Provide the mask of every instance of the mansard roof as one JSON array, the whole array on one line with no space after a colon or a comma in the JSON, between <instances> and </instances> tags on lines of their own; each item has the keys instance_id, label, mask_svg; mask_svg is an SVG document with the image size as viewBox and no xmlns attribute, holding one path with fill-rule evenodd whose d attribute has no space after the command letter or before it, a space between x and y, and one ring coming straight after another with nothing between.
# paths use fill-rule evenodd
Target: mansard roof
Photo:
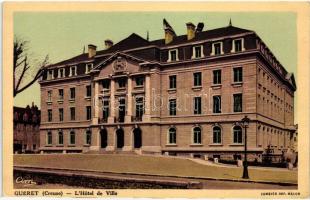
<instances>
[{"instance_id":1,"label":"mansard roof","mask_svg":"<svg viewBox=\"0 0 310 200\"><path fill-rule=\"evenodd\" d=\"M212 39L230 36L240 34L253 32L253 31L236 27L232 26L229 26L225 27L209 30L196 33L195 38L194 38L189 42L194 42L196 41ZM165 44L165 40L163 39L152 41L150 43L161 47L166 46L177 45L184 44L190 41L187 40L187 35L181 35L176 37L175 37L173 41L167 45Z\"/></svg>"},{"instance_id":2,"label":"mansard roof","mask_svg":"<svg viewBox=\"0 0 310 200\"><path fill-rule=\"evenodd\" d=\"M78 55L66 60L64 60L60 62L47 66L49 67L58 66L62 66L72 64L81 62L90 60L94 60L92 58L88 58L88 53L85 53Z\"/></svg>"},{"instance_id":3,"label":"mansard roof","mask_svg":"<svg viewBox=\"0 0 310 200\"><path fill-rule=\"evenodd\" d=\"M292 85L294 89L296 89L296 85L295 78L293 73L287 73L286 77L285 77L288 82Z\"/></svg>"},{"instance_id":4,"label":"mansard roof","mask_svg":"<svg viewBox=\"0 0 310 200\"><path fill-rule=\"evenodd\" d=\"M132 33L131 35L124 39L120 41L108 49L106 50L102 50L97 52L97 55L105 54L114 52L119 51L121 51L131 49L148 46L150 43L150 42L140 36L135 33Z\"/></svg>"},{"instance_id":5,"label":"mansard roof","mask_svg":"<svg viewBox=\"0 0 310 200\"><path fill-rule=\"evenodd\" d=\"M109 49L97 51L95 58L101 55L110 54L115 53L113 52L128 50L136 48L152 46L157 46L158 48L167 46L185 44L189 42L193 42L197 41L217 38L240 34L253 32L253 31L232 26L225 27L209 30L204 31L196 33L195 38L189 41L187 39L187 35L176 36L172 42L168 44L165 44L165 39L161 39L157 40L149 41L143 38L136 33L132 33L131 35L115 44L111 47ZM86 62L94 59L92 58L88 58L88 53L85 53L78 55L69 59L53 64L47 67L60 66L74 64L80 62Z\"/></svg>"}]
</instances>

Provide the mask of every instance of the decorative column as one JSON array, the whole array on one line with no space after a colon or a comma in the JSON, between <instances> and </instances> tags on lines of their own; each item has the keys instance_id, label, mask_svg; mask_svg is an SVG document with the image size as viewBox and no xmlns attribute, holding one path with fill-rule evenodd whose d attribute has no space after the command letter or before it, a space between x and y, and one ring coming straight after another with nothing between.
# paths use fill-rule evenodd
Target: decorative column
<instances>
[{"instance_id":1,"label":"decorative column","mask_svg":"<svg viewBox=\"0 0 310 200\"><path fill-rule=\"evenodd\" d=\"M99 114L99 82L97 81L96 80L95 85L94 101L93 107L94 105L94 111L93 124L98 124Z\"/></svg>"},{"instance_id":2,"label":"decorative column","mask_svg":"<svg viewBox=\"0 0 310 200\"><path fill-rule=\"evenodd\" d=\"M111 80L110 89L110 114L108 118L108 123L114 123L115 121L114 122L115 116L115 82L112 78Z\"/></svg>"},{"instance_id":3,"label":"decorative column","mask_svg":"<svg viewBox=\"0 0 310 200\"><path fill-rule=\"evenodd\" d=\"M151 102L151 90L150 79L150 75L147 74L145 78L145 108L144 108L145 110L142 121L150 121Z\"/></svg>"},{"instance_id":4,"label":"decorative column","mask_svg":"<svg viewBox=\"0 0 310 200\"><path fill-rule=\"evenodd\" d=\"M125 121L127 123L131 122L132 114L132 81L131 77L128 77L128 81L127 96L127 101Z\"/></svg>"},{"instance_id":5,"label":"decorative column","mask_svg":"<svg viewBox=\"0 0 310 200\"><path fill-rule=\"evenodd\" d=\"M88 129L85 131L89 131L91 130L91 141L90 148L88 148L92 151L99 151L100 149L100 129L98 128L92 128L94 129Z\"/></svg>"}]
</instances>

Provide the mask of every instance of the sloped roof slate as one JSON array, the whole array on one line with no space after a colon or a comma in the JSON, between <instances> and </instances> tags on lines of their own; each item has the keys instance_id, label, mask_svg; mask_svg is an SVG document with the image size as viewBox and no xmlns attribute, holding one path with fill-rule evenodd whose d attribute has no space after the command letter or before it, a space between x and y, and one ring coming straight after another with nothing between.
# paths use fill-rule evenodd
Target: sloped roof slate
<instances>
[{"instance_id":1,"label":"sloped roof slate","mask_svg":"<svg viewBox=\"0 0 310 200\"><path fill-rule=\"evenodd\" d=\"M157 40L149 41L143 38L135 33L132 33L131 35L115 44L111 47L109 49L97 51L97 55L111 54L118 51L122 51L141 47L145 47L153 45L156 46L161 47L175 45L183 44L188 42L187 35L176 36L172 42L168 44L165 44L165 39L161 39ZM225 27L209 30L204 31L196 33L195 38L191 40L191 42L222 37L239 34L249 32L253 32L253 31L232 26ZM91 60L94 58L88 58L88 53L84 53L79 55L78 55L66 60L50 65L48 67L64 65L68 65L74 63Z\"/></svg>"}]
</instances>

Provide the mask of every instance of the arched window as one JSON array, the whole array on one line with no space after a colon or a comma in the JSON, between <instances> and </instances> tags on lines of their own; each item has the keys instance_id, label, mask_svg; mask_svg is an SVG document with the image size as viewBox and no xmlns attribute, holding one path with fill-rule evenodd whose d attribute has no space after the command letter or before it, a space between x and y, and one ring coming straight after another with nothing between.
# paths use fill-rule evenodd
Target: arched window
<instances>
[{"instance_id":1,"label":"arched window","mask_svg":"<svg viewBox=\"0 0 310 200\"><path fill-rule=\"evenodd\" d=\"M58 136L58 144L63 145L63 132L61 131L59 131Z\"/></svg>"},{"instance_id":2,"label":"arched window","mask_svg":"<svg viewBox=\"0 0 310 200\"><path fill-rule=\"evenodd\" d=\"M51 145L52 143L52 132L50 131L48 131L47 136L47 145Z\"/></svg>"},{"instance_id":3,"label":"arched window","mask_svg":"<svg viewBox=\"0 0 310 200\"><path fill-rule=\"evenodd\" d=\"M216 126L214 127L213 128L213 143L220 144L221 142L221 131L220 127Z\"/></svg>"},{"instance_id":4,"label":"arched window","mask_svg":"<svg viewBox=\"0 0 310 200\"><path fill-rule=\"evenodd\" d=\"M92 131L88 130L86 132L86 144L89 145L91 144L91 132Z\"/></svg>"},{"instance_id":5,"label":"arched window","mask_svg":"<svg viewBox=\"0 0 310 200\"><path fill-rule=\"evenodd\" d=\"M69 137L70 144L75 144L75 132L74 131L70 131L70 139Z\"/></svg>"},{"instance_id":6,"label":"arched window","mask_svg":"<svg viewBox=\"0 0 310 200\"><path fill-rule=\"evenodd\" d=\"M236 143L242 143L242 128L239 126L235 126L233 129L233 142Z\"/></svg>"},{"instance_id":7,"label":"arched window","mask_svg":"<svg viewBox=\"0 0 310 200\"><path fill-rule=\"evenodd\" d=\"M201 144L201 131L200 127L195 127L193 130L193 140L194 144Z\"/></svg>"},{"instance_id":8,"label":"arched window","mask_svg":"<svg viewBox=\"0 0 310 200\"><path fill-rule=\"evenodd\" d=\"M176 144L176 129L174 128L170 128L169 131L168 140L169 144Z\"/></svg>"}]
</instances>

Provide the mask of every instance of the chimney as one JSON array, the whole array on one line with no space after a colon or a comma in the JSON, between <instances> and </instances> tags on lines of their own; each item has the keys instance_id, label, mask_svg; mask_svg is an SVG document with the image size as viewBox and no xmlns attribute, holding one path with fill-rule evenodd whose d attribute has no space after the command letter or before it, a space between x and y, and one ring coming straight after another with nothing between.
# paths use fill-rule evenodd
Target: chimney
<instances>
[{"instance_id":1,"label":"chimney","mask_svg":"<svg viewBox=\"0 0 310 200\"><path fill-rule=\"evenodd\" d=\"M109 39L108 39L106 40L105 41L105 49L108 49L113 46L113 41Z\"/></svg>"},{"instance_id":2,"label":"chimney","mask_svg":"<svg viewBox=\"0 0 310 200\"><path fill-rule=\"evenodd\" d=\"M175 34L174 33L171 29L167 28L166 30L165 28L165 44L168 44L172 42L174 38Z\"/></svg>"},{"instance_id":3,"label":"chimney","mask_svg":"<svg viewBox=\"0 0 310 200\"><path fill-rule=\"evenodd\" d=\"M168 22L164 19L163 20L163 25L165 33L165 44L167 44L171 43L176 35L173 29Z\"/></svg>"},{"instance_id":4,"label":"chimney","mask_svg":"<svg viewBox=\"0 0 310 200\"><path fill-rule=\"evenodd\" d=\"M88 57L90 58L95 56L96 54L96 48L98 48L94 45L90 44L88 46Z\"/></svg>"},{"instance_id":5,"label":"chimney","mask_svg":"<svg viewBox=\"0 0 310 200\"><path fill-rule=\"evenodd\" d=\"M196 29L196 33L201 32L202 32L202 31L204 27L204 23L200 22L199 22Z\"/></svg>"},{"instance_id":6,"label":"chimney","mask_svg":"<svg viewBox=\"0 0 310 200\"><path fill-rule=\"evenodd\" d=\"M191 40L191 39L195 38L195 25L193 23L189 22L187 24L186 22L187 30L187 40Z\"/></svg>"}]
</instances>

